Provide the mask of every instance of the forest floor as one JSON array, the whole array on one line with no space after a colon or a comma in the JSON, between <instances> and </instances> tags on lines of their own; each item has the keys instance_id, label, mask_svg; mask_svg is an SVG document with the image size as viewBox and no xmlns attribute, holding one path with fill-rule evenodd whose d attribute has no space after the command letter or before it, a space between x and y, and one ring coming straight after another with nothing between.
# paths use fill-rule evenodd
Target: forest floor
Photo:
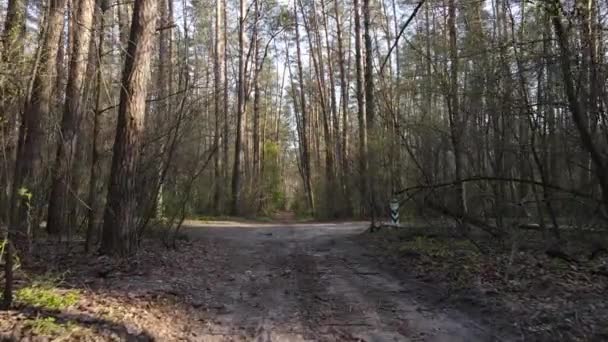
<instances>
[{"instance_id":1,"label":"forest floor","mask_svg":"<svg viewBox=\"0 0 608 342\"><path fill-rule=\"evenodd\" d=\"M104 257L85 257L76 249L65 254L56 253L57 244L38 245L39 260L28 273L21 272L17 294L17 308L0 314L0 340L173 341L482 341L602 339L601 327L607 314L605 277L588 279L592 284L569 287L580 295L580 304L571 296L532 287L518 294L513 288L500 288L485 264L469 258L462 248L445 248L416 237L404 237L403 231L383 230L370 234L365 223L290 223L287 217L278 223L188 221L177 250L166 250L158 240L146 239L137 257L128 261L114 260ZM572 282L569 270L565 278L556 272L551 289L563 282ZM525 270L518 270L529 277L540 278ZM566 309L574 302L574 316Z\"/></svg>"}]
</instances>

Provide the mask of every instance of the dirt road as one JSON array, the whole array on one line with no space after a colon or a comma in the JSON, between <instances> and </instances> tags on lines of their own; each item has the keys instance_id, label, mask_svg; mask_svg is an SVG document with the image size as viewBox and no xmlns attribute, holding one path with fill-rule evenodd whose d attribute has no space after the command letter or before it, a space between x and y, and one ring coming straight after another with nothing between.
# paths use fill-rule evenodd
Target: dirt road
<instances>
[{"instance_id":1,"label":"dirt road","mask_svg":"<svg viewBox=\"0 0 608 342\"><path fill-rule=\"evenodd\" d=\"M222 341L240 338L245 340L266 341L488 341L501 340L479 322L463 313L426 302L417 294L424 285L379 269L377 259L353 239L365 230L367 224L359 223L316 224L264 224L227 222L207 223L189 221L185 229L186 234L196 239L201 238L221 246L222 261L217 267L222 275L209 281L214 291L201 291L202 298L196 298L211 308L197 336L205 341Z\"/></svg>"}]
</instances>

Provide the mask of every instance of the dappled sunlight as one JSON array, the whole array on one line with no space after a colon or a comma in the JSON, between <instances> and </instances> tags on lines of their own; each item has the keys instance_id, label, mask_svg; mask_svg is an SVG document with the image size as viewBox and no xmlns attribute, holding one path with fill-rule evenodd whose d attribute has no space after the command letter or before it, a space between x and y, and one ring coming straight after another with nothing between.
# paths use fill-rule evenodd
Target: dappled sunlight
<instances>
[{"instance_id":1,"label":"dappled sunlight","mask_svg":"<svg viewBox=\"0 0 608 342\"><path fill-rule=\"evenodd\" d=\"M56 258L36 260L37 267L44 275L44 286L22 287L17 293L15 310L5 313L16 326L2 328L3 334L42 334L52 336L99 336L110 339L116 336L120 339L134 338L138 340L247 341L259 338L280 341L305 341L359 339L393 340L402 336L456 336L463 341L476 340L488 333L484 328L469 328L470 319L459 313L446 314L430 305L424 297L402 298L396 294L413 290L414 284L404 284L402 279L375 269L375 261L363 255L355 240L366 225L345 223L332 223L297 227L269 228L265 225L259 228L263 233L250 236L251 227L236 227L223 229L199 227L194 230L184 229L189 240L180 240L177 251L164 249L159 241L145 239L137 256L128 260L96 256L84 257L75 253L54 253ZM62 246L47 244L41 253L48 253ZM37 296L33 302L31 294L36 291L44 296ZM273 233L281 230L290 231L285 234ZM434 312L432 317L421 312Z\"/></svg>"},{"instance_id":2,"label":"dappled sunlight","mask_svg":"<svg viewBox=\"0 0 608 342\"><path fill-rule=\"evenodd\" d=\"M47 341L377 341L608 341L608 65L608 1L578 0L63 0L0 0L0 340Z\"/></svg>"},{"instance_id":3,"label":"dappled sunlight","mask_svg":"<svg viewBox=\"0 0 608 342\"><path fill-rule=\"evenodd\" d=\"M286 227L302 229L325 228L331 229L334 228L344 228L351 229L355 226L369 226L369 222L363 221L325 222L288 222L284 223L270 222L244 221L214 220L185 220L183 225L193 228L197 227L206 228L267 228L279 228Z\"/></svg>"}]
</instances>

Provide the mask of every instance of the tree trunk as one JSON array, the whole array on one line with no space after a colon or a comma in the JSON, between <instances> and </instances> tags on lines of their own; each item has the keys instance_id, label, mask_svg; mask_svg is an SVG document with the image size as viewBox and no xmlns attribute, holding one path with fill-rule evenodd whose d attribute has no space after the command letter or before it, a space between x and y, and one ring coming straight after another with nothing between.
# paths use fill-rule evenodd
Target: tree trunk
<instances>
[{"instance_id":1,"label":"tree trunk","mask_svg":"<svg viewBox=\"0 0 608 342\"><path fill-rule=\"evenodd\" d=\"M69 70L61 129L52 179L52 186L47 219L47 231L51 234L61 234L64 230L68 221L66 216L72 211L69 204L74 202L68 198L77 194L70 194L71 175L76 154L76 146L79 124L83 114L84 100L83 94L92 28L94 7L94 0L79 0L76 19L78 26L74 34L73 49L70 59Z\"/></svg>"},{"instance_id":2,"label":"tree trunk","mask_svg":"<svg viewBox=\"0 0 608 342\"><path fill-rule=\"evenodd\" d=\"M13 239L18 252L27 255L31 248L32 220L32 215L36 215L37 210L43 197L43 188L40 183L43 169L42 163L43 129L43 122L50 117L52 106L52 94L56 70L55 65L66 4L66 0L51 0L48 11L46 36L40 50L40 62L34 79L31 97L26 109L20 129L21 138L16 165L12 195L12 204L10 229L14 232Z\"/></svg>"},{"instance_id":3,"label":"tree trunk","mask_svg":"<svg viewBox=\"0 0 608 342\"><path fill-rule=\"evenodd\" d=\"M157 172L154 179L153 186L155 190L151 202L153 208L155 212L155 217L161 219L164 214L163 194L164 192L164 177L162 177L165 167L164 163L166 159L164 157L168 143L166 133L168 129L167 124L171 117L172 105L172 94L173 90L172 83L173 79L172 74L173 53L172 46L173 4L172 6L172 0L159 0L158 5L160 5L159 14L160 23L159 46L158 82L157 97L159 100L158 108L155 119L155 126L159 135L161 136L160 143L158 147L158 155L161 156L157 166Z\"/></svg>"},{"instance_id":4,"label":"tree trunk","mask_svg":"<svg viewBox=\"0 0 608 342\"><path fill-rule=\"evenodd\" d=\"M245 35L245 24L246 0L240 0L239 25L239 62L238 83L237 88L238 92L237 101L237 121L233 170L232 177L232 200L231 211L233 215L240 215L241 178L242 176L241 165L244 157L243 144L245 137L246 124L245 115L245 49L244 45Z\"/></svg>"},{"instance_id":5,"label":"tree trunk","mask_svg":"<svg viewBox=\"0 0 608 342\"><path fill-rule=\"evenodd\" d=\"M341 147L340 149L339 128L337 102L335 87L334 64L332 58L332 50L330 44L328 24L328 14L325 5L325 0L321 0L321 10L323 14L322 18L323 20L323 28L326 47L329 82L331 121L333 126L332 133L333 143L332 141L333 146L331 146L332 152L339 160L340 159Z\"/></svg>"},{"instance_id":6,"label":"tree trunk","mask_svg":"<svg viewBox=\"0 0 608 342\"><path fill-rule=\"evenodd\" d=\"M4 30L2 36L2 45L4 50L2 56L2 62L12 62L19 61L23 52L25 20L25 15L27 4L26 0L9 0L8 3L4 25Z\"/></svg>"},{"instance_id":7,"label":"tree trunk","mask_svg":"<svg viewBox=\"0 0 608 342\"><path fill-rule=\"evenodd\" d=\"M309 44L309 54L313 69L320 98L319 100L321 109L323 130L323 136L325 144L325 201L324 206L328 213L333 214L334 210L334 182L333 159L332 142L329 118L330 115L326 98L326 90L321 42L318 25L316 18L316 8L313 0L313 6L312 25L315 29L314 35L316 40L316 49L312 39L313 32L309 24L301 1L298 1L304 24L307 35L307 39ZM320 143L316 143L317 151L320 152Z\"/></svg>"},{"instance_id":8,"label":"tree trunk","mask_svg":"<svg viewBox=\"0 0 608 342\"><path fill-rule=\"evenodd\" d=\"M253 105L253 134L252 138L253 142L253 162L251 176L251 184L255 184L259 181L260 171L260 161L261 157L260 148L260 100L261 98L259 82L262 65L258 66L259 62L259 44L260 46L259 23L260 15L259 0L255 0L254 13L254 31L252 36L254 47L252 63L253 79L254 84L253 87L254 94ZM254 198L259 198L259 194L253 192Z\"/></svg>"},{"instance_id":9,"label":"tree trunk","mask_svg":"<svg viewBox=\"0 0 608 342\"><path fill-rule=\"evenodd\" d=\"M553 8L552 19L560 50L560 63L562 71L562 77L570 111L580 137L581 143L584 150L588 152L593 163L595 173L602 193L602 197L605 211L608 213L608 170L601 152L595 143L586 125L587 119L581 107L572 78L573 77L570 64L571 54L568 39L561 22L561 16L559 10L559 3L555 3Z\"/></svg>"},{"instance_id":10,"label":"tree trunk","mask_svg":"<svg viewBox=\"0 0 608 342\"><path fill-rule=\"evenodd\" d=\"M297 10L298 6L298 0L294 0L294 9L295 31L296 49L297 57L298 78L300 85L301 128L302 133L300 143L302 147L302 164L304 179L304 188L306 193L309 209L313 214L315 210L315 204L312 186L311 177L310 158L307 131L307 124L308 114L306 105L306 101L301 53L300 42L299 26Z\"/></svg>"},{"instance_id":11,"label":"tree trunk","mask_svg":"<svg viewBox=\"0 0 608 342\"><path fill-rule=\"evenodd\" d=\"M117 122L116 137L113 150L113 155L106 209L104 215L103 237L101 249L103 253L114 255L128 255L134 252L137 241L134 230L136 223L135 215L137 206L136 197L135 181L137 173L136 167L138 162L143 134L148 76L150 72L150 63L156 20L156 0L135 0L131 29L123 73Z\"/></svg>"},{"instance_id":12,"label":"tree trunk","mask_svg":"<svg viewBox=\"0 0 608 342\"><path fill-rule=\"evenodd\" d=\"M19 87L11 84L5 80L3 75L0 75L0 93L4 95L0 100L0 121L2 125L0 133L5 140L3 148L3 157L6 158L0 168L0 185L2 189L0 195L0 224L11 224L11 205L16 200L12 194L12 190L14 179L11 179L12 163L17 147L19 134L16 128L18 120L18 111L12 108L14 103L19 101ZM0 65L3 69L16 71L21 70L21 65L24 46L25 20L25 15L27 4L25 0L9 0L2 35L2 57ZM2 306L7 310L12 304L12 258L13 258L10 229L5 230L2 228L2 240L5 244L4 255L0 254L0 258L5 258L5 283Z\"/></svg>"},{"instance_id":13,"label":"tree trunk","mask_svg":"<svg viewBox=\"0 0 608 342\"><path fill-rule=\"evenodd\" d=\"M359 0L354 0L355 41L355 55L356 77L356 93L358 112L359 134L359 163L360 181L359 185L360 189L360 202L361 214L365 214L366 203L368 200L369 188L368 161L367 157L368 144L366 107L366 103L364 77L364 67L362 51L362 38L360 13L361 9L359 4Z\"/></svg>"},{"instance_id":14,"label":"tree trunk","mask_svg":"<svg viewBox=\"0 0 608 342\"><path fill-rule=\"evenodd\" d=\"M90 252L93 245L93 235L98 236L97 214L98 204L98 182L100 154L98 149L100 130L100 122L101 98L103 82L102 64L104 49L103 50L105 26L105 16L108 6L107 0L98 0L99 6L98 12L99 22L99 29L96 58L95 57L96 65L95 106L93 114L93 119L91 153L91 159L88 195L88 202L89 207L87 215L87 230L85 240L85 252Z\"/></svg>"},{"instance_id":15,"label":"tree trunk","mask_svg":"<svg viewBox=\"0 0 608 342\"><path fill-rule=\"evenodd\" d=\"M367 131L372 138L372 149L371 154L368 147L366 160L367 166L368 192L366 201L369 201L369 207L372 223L374 225L376 213L375 193L376 183L376 174L375 170L380 163L376 160L377 154L377 139L375 126L374 91L373 66L373 54L371 32L371 16L369 4L369 0L363 0L364 31L365 53L365 101L366 109Z\"/></svg>"},{"instance_id":16,"label":"tree trunk","mask_svg":"<svg viewBox=\"0 0 608 342\"><path fill-rule=\"evenodd\" d=\"M120 2L117 5L117 10L119 31L120 45L119 47L120 51L120 55L124 58L125 53L128 47L129 39L130 26L131 24L129 20L130 16L129 15L131 11L131 4L127 2L126 3Z\"/></svg>"},{"instance_id":17,"label":"tree trunk","mask_svg":"<svg viewBox=\"0 0 608 342\"><path fill-rule=\"evenodd\" d=\"M467 212L465 184L459 181L463 178L463 164L464 158L462 148L465 123L461 117L460 112L458 89L458 66L459 62L458 58L456 16L456 7L455 0L448 0L448 27L449 43L450 79L448 107L451 139L454 153L455 177L457 182L456 189L457 196L456 200L457 206L457 213L463 217Z\"/></svg>"},{"instance_id":18,"label":"tree trunk","mask_svg":"<svg viewBox=\"0 0 608 342\"><path fill-rule=\"evenodd\" d=\"M223 70L224 66L224 41L222 35L224 23L223 22L223 0L216 0L215 13L214 48L215 52L214 57L214 109L215 113L214 120L214 144L218 149L222 142L220 128L222 117L226 113L222 113L224 104L228 99L223 98L224 76ZM222 184L225 180L222 176L222 159L217 151L214 155L214 177L215 181L214 185L213 206L215 214L220 214L220 206L222 202Z\"/></svg>"},{"instance_id":19,"label":"tree trunk","mask_svg":"<svg viewBox=\"0 0 608 342\"><path fill-rule=\"evenodd\" d=\"M340 79L340 101L342 114L341 149L340 154L341 158L340 175L342 179L342 188L345 207L344 208L344 215L350 215L352 211L351 202L350 185L347 181L348 159L348 112L349 90L346 79L347 79L347 75L345 66L346 62L344 55L342 32L338 1L336 0L334 4L334 11L336 26L336 34L338 54L338 60Z\"/></svg>"},{"instance_id":20,"label":"tree trunk","mask_svg":"<svg viewBox=\"0 0 608 342\"><path fill-rule=\"evenodd\" d=\"M228 105L229 98L228 95L228 70L227 66L228 48L227 39L228 35L227 20L227 13L226 0L221 0L223 13L222 13L224 26L223 27L222 37L223 43L223 52L224 60L222 64L223 68L223 110L223 150L222 148L223 156L223 180L227 183L229 179L228 171L229 172L228 164L229 165L229 123L228 114L229 116ZM223 203L227 205L226 200L224 197Z\"/></svg>"}]
</instances>

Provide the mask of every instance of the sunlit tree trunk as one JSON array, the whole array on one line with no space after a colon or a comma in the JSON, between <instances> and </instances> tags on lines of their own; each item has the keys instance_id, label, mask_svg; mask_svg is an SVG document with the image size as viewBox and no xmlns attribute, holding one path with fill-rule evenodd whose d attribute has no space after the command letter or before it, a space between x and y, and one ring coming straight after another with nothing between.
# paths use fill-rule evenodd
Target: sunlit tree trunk
<instances>
[{"instance_id":1,"label":"sunlit tree trunk","mask_svg":"<svg viewBox=\"0 0 608 342\"><path fill-rule=\"evenodd\" d=\"M144 125L147 88L147 83L150 71L150 62L157 15L156 10L157 5L155 0L135 0L131 28L123 73L115 141L114 146L107 201L104 217L103 235L101 249L103 253L115 255L127 255L135 252L136 240L134 229L136 225L136 195L135 183L137 172L136 168L139 158Z\"/></svg>"}]
</instances>

